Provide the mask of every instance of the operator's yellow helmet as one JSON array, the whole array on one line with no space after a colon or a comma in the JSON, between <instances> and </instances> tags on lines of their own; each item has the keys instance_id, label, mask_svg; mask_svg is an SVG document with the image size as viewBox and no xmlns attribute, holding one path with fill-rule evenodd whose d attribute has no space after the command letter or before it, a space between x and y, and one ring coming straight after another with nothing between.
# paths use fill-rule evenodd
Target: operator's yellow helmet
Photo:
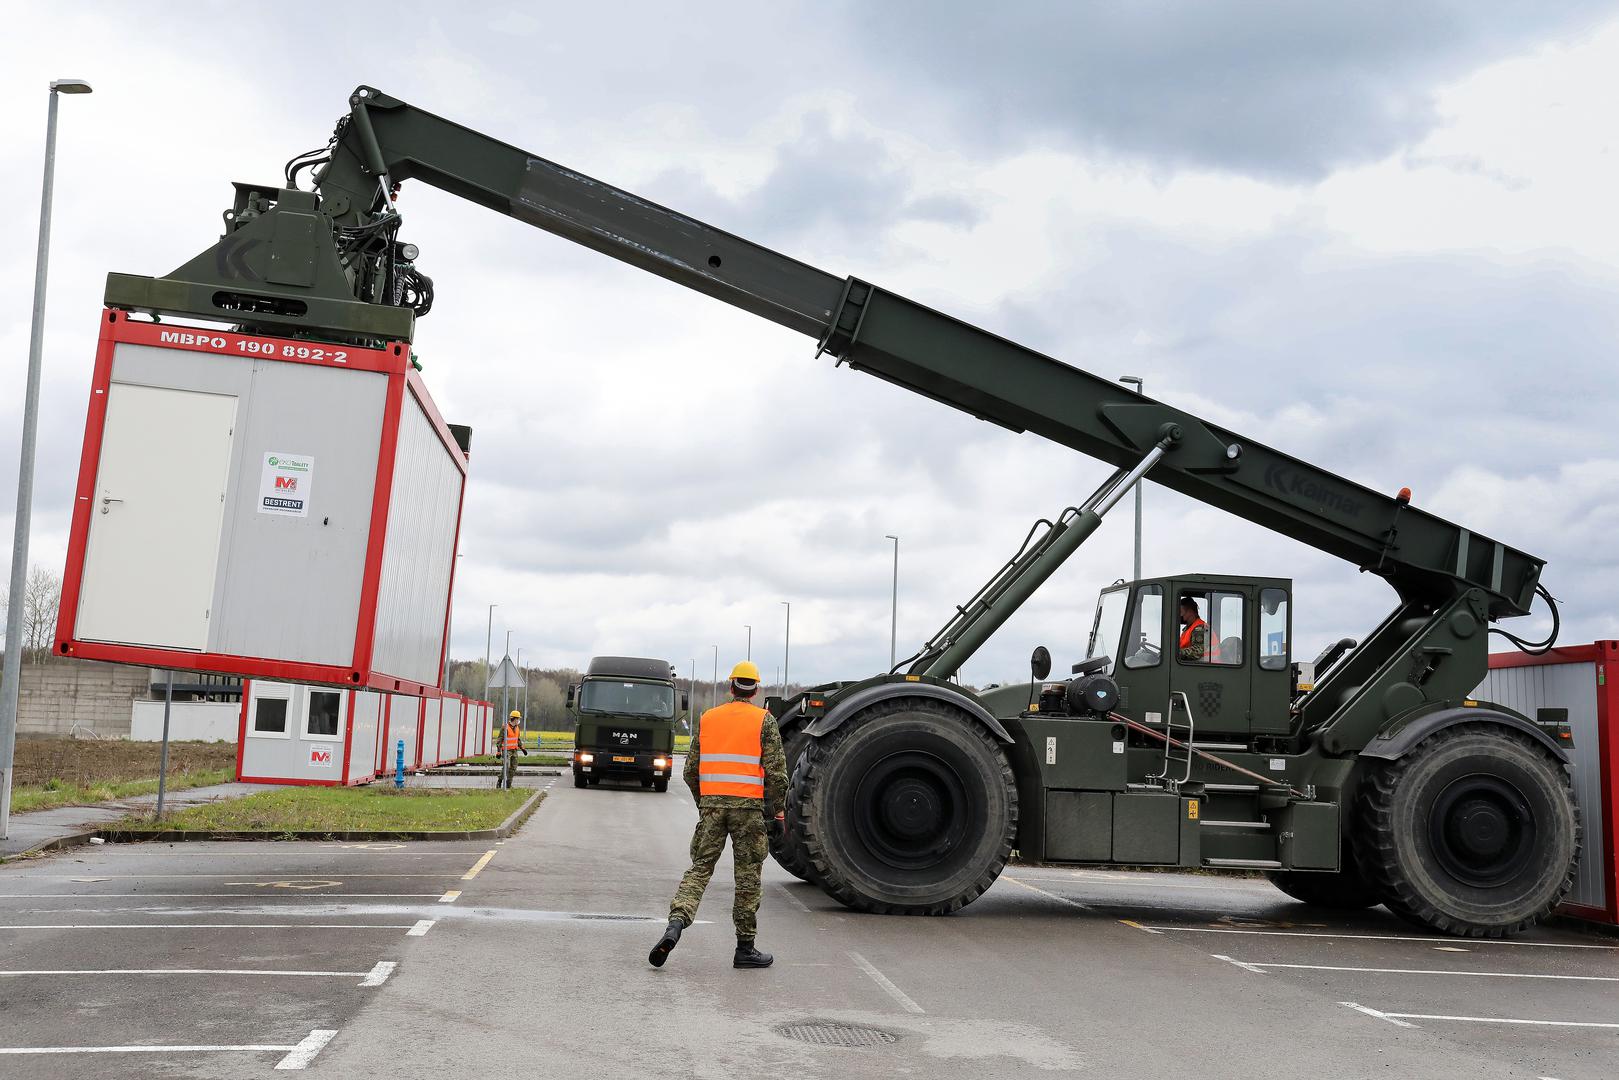
<instances>
[{"instance_id":1,"label":"operator's yellow helmet","mask_svg":"<svg viewBox=\"0 0 1619 1080\"><path fill-rule=\"evenodd\" d=\"M518 710L514 709L509 714L509 719L521 719L522 713Z\"/></svg>"},{"instance_id":2,"label":"operator's yellow helmet","mask_svg":"<svg viewBox=\"0 0 1619 1080\"><path fill-rule=\"evenodd\" d=\"M736 664L731 671L729 678L733 682L741 683L746 687L756 686L760 680L760 674L757 665L750 661L743 661Z\"/></svg>"}]
</instances>

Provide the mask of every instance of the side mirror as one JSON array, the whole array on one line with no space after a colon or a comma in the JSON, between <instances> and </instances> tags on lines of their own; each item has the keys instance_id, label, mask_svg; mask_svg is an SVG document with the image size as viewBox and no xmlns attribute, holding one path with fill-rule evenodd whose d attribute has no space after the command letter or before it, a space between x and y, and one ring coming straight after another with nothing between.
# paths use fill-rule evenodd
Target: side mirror
<instances>
[{"instance_id":1,"label":"side mirror","mask_svg":"<svg viewBox=\"0 0 1619 1080\"><path fill-rule=\"evenodd\" d=\"M579 689L578 683L569 686L567 690L565 707L570 708L574 707Z\"/></svg>"},{"instance_id":2,"label":"side mirror","mask_svg":"<svg viewBox=\"0 0 1619 1080\"><path fill-rule=\"evenodd\" d=\"M684 712L689 712L690 708L689 695L684 693L681 696L681 710Z\"/></svg>"},{"instance_id":3,"label":"side mirror","mask_svg":"<svg viewBox=\"0 0 1619 1080\"><path fill-rule=\"evenodd\" d=\"M1052 665L1052 658L1048 649L1044 645L1034 648L1030 661L1032 681L1039 682L1047 678L1050 673Z\"/></svg>"}]
</instances>

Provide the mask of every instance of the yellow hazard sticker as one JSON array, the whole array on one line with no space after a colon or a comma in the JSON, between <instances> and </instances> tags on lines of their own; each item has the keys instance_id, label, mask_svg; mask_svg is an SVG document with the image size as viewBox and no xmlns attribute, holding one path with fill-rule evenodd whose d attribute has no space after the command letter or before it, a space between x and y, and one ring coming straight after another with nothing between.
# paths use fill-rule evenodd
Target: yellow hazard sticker
<instances>
[{"instance_id":1,"label":"yellow hazard sticker","mask_svg":"<svg viewBox=\"0 0 1619 1080\"><path fill-rule=\"evenodd\" d=\"M1199 817L1199 801L1195 799L1188 800L1187 807L1188 820L1197 820Z\"/></svg>"},{"instance_id":2,"label":"yellow hazard sticker","mask_svg":"<svg viewBox=\"0 0 1619 1080\"><path fill-rule=\"evenodd\" d=\"M921 680L921 676L915 675L905 675L905 681L917 682Z\"/></svg>"}]
</instances>

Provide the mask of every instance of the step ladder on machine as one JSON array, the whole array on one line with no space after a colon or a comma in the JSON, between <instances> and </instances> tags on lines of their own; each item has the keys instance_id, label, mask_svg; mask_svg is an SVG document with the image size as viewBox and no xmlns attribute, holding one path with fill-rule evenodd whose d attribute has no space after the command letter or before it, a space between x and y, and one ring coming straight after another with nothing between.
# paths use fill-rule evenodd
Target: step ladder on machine
<instances>
[{"instance_id":1,"label":"step ladder on machine","mask_svg":"<svg viewBox=\"0 0 1619 1080\"><path fill-rule=\"evenodd\" d=\"M1194 752L1193 745L1195 722L1187 695L1181 691L1171 691L1164 732L1164 756L1161 770L1146 777L1151 784L1171 793L1177 793L1190 779ZM1184 719L1183 733L1177 728L1176 707L1178 701Z\"/></svg>"}]
</instances>

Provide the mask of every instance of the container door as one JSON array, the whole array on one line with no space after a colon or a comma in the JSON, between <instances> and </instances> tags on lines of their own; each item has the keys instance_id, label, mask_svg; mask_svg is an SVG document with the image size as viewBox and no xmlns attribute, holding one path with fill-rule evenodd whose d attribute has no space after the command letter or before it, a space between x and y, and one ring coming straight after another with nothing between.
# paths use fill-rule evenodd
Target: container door
<instances>
[{"instance_id":1,"label":"container door","mask_svg":"<svg viewBox=\"0 0 1619 1080\"><path fill-rule=\"evenodd\" d=\"M205 651L229 472L237 399L233 396L115 383L110 388L76 624L79 639Z\"/></svg>"}]
</instances>

